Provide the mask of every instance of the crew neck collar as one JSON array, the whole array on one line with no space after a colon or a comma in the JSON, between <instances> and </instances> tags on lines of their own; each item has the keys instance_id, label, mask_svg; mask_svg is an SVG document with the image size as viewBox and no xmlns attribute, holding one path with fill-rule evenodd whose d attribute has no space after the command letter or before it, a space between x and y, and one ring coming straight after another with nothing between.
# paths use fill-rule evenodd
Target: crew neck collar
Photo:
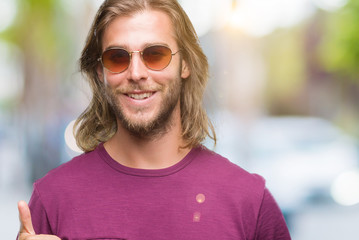
<instances>
[{"instance_id":1,"label":"crew neck collar","mask_svg":"<svg viewBox=\"0 0 359 240\"><path fill-rule=\"evenodd\" d=\"M190 150L190 151L182 160L175 164L169 167L161 169L141 169L128 167L123 165L116 161L109 155L104 146L103 143L100 143L95 151L97 151L100 156L109 166L118 171L130 175L148 177L161 177L171 175L181 170L191 163L192 161L197 155L201 151L201 147L197 147Z\"/></svg>"}]
</instances>

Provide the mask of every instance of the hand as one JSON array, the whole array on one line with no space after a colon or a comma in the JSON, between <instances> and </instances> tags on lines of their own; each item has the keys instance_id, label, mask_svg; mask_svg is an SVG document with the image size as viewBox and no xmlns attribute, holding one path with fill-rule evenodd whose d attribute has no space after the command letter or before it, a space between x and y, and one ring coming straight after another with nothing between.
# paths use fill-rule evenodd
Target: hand
<instances>
[{"instance_id":1,"label":"hand","mask_svg":"<svg viewBox=\"0 0 359 240\"><path fill-rule=\"evenodd\" d=\"M36 235L32 223L30 210L26 202L22 201L18 202L19 217L21 226L19 231L18 240L62 240L56 236L52 235Z\"/></svg>"}]
</instances>

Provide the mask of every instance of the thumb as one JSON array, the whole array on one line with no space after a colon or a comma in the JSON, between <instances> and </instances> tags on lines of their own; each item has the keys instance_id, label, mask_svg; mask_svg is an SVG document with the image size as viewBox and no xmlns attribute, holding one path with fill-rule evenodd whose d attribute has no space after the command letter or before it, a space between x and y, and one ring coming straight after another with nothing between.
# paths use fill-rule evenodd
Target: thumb
<instances>
[{"instance_id":1,"label":"thumb","mask_svg":"<svg viewBox=\"0 0 359 240\"><path fill-rule=\"evenodd\" d=\"M21 224L19 234L25 233L33 235L35 234L32 223L30 210L27 203L24 201L19 201L18 203L18 207L20 223Z\"/></svg>"}]
</instances>

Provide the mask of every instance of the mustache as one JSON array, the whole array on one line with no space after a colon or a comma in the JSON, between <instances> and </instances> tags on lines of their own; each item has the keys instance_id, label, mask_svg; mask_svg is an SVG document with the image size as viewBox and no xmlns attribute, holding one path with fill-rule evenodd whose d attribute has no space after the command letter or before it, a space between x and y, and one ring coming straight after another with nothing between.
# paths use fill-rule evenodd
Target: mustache
<instances>
[{"instance_id":1,"label":"mustache","mask_svg":"<svg viewBox=\"0 0 359 240\"><path fill-rule=\"evenodd\" d=\"M112 89L112 91L116 94L122 94L130 92L138 91L149 92L153 92L160 91L164 88L160 85L154 85L156 86L145 84L130 84L126 86L117 87L116 89Z\"/></svg>"}]
</instances>

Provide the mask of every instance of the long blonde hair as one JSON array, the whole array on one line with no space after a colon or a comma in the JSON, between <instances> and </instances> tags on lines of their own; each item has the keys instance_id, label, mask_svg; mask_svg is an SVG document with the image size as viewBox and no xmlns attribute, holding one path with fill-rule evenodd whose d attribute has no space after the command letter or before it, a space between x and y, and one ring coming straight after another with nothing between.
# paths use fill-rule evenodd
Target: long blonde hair
<instances>
[{"instance_id":1,"label":"long blonde hair","mask_svg":"<svg viewBox=\"0 0 359 240\"><path fill-rule=\"evenodd\" d=\"M180 5L176 0L106 0L102 5L98 11L88 35L87 40L80 59L80 67L81 71L88 79L93 95L90 104L78 118L75 124L75 136L78 146L86 152L94 150L99 143L104 142L111 138L117 130L117 126L116 117L105 96L104 91L104 87L97 74L98 59L102 52L102 37L105 30L111 21L120 16L130 16L137 12L149 9L153 9L162 11L167 14L170 18L174 27L176 40L182 55L188 66L191 74L188 78L183 80L180 99L182 132L182 136L186 143L186 147L195 147L202 143L204 139L208 136L216 142L216 137L214 129L203 107L203 96L208 78L208 61L199 44L199 40L193 26L188 17Z\"/></svg>"}]
</instances>

